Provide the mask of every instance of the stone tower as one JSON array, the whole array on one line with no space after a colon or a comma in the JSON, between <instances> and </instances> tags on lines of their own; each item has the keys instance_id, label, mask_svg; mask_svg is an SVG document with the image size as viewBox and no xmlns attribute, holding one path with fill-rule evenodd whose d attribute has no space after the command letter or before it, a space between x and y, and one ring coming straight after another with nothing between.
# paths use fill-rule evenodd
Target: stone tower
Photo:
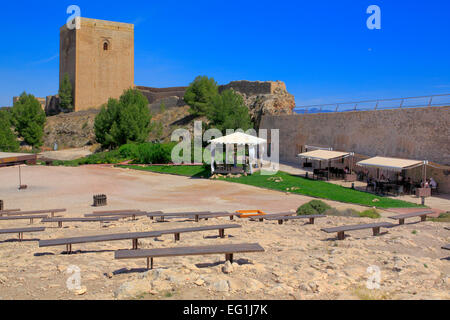
<instances>
[{"instance_id":1,"label":"stone tower","mask_svg":"<svg viewBox=\"0 0 450 320\"><path fill-rule=\"evenodd\" d=\"M123 91L134 86L134 25L86 18L80 18L80 29L69 30L65 24L60 30L60 84L65 73L68 73L73 89L74 106L76 111L98 108L110 98L119 98Z\"/></svg>"}]
</instances>

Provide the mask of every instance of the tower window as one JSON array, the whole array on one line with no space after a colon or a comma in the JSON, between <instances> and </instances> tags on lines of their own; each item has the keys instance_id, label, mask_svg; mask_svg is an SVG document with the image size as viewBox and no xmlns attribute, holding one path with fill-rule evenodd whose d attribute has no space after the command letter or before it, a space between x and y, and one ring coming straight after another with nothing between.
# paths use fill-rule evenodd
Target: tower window
<instances>
[{"instance_id":1,"label":"tower window","mask_svg":"<svg viewBox=\"0 0 450 320\"><path fill-rule=\"evenodd\" d=\"M106 51L109 49L108 43L106 42L104 42L103 46L103 50Z\"/></svg>"}]
</instances>

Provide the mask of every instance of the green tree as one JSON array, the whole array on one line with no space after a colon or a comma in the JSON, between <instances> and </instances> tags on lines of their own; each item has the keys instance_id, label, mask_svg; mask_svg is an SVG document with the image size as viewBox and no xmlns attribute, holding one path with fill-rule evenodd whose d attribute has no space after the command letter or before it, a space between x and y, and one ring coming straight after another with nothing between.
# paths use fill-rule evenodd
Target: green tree
<instances>
[{"instance_id":1,"label":"green tree","mask_svg":"<svg viewBox=\"0 0 450 320\"><path fill-rule=\"evenodd\" d=\"M184 97L185 102L190 106L190 113L196 116L203 116L207 114L207 110L209 105L213 98L218 95L218 87L216 82L213 78L209 78L206 76L198 76L190 85L186 91Z\"/></svg>"},{"instance_id":2,"label":"green tree","mask_svg":"<svg viewBox=\"0 0 450 320\"><path fill-rule=\"evenodd\" d=\"M245 106L243 98L232 90L225 90L219 95L213 98L208 109L208 113L207 116L210 121L210 125L222 131L229 129L240 129L247 130L253 127L247 106Z\"/></svg>"},{"instance_id":3,"label":"green tree","mask_svg":"<svg viewBox=\"0 0 450 320\"><path fill-rule=\"evenodd\" d=\"M58 92L60 100L60 107L65 111L73 111L73 104L72 89L72 85L70 81L68 73L65 73L61 84Z\"/></svg>"},{"instance_id":4,"label":"green tree","mask_svg":"<svg viewBox=\"0 0 450 320\"><path fill-rule=\"evenodd\" d=\"M9 152L15 152L19 150L19 143L16 136L11 129L12 124L11 123L11 116L9 111L0 109L0 151Z\"/></svg>"},{"instance_id":5,"label":"green tree","mask_svg":"<svg viewBox=\"0 0 450 320\"><path fill-rule=\"evenodd\" d=\"M100 112L95 119L94 128L97 141L105 147L114 148L130 142L136 142L141 143L147 140L151 127L150 121L151 117L147 99L137 89L128 89L122 95L119 100L114 99L110 99L106 105L102 107Z\"/></svg>"},{"instance_id":6,"label":"green tree","mask_svg":"<svg viewBox=\"0 0 450 320\"><path fill-rule=\"evenodd\" d=\"M19 99L14 105L12 109L12 122L19 136L23 138L26 143L34 147L40 147L43 142L44 127L46 119L45 113L39 101L32 95L24 92Z\"/></svg>"}]
</instances>

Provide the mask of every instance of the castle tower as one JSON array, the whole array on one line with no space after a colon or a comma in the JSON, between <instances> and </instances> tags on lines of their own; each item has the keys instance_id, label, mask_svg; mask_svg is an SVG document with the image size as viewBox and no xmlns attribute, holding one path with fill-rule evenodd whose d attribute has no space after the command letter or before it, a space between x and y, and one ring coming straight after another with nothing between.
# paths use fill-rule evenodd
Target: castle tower
<instances>
[{"instance_id":1,"label":"castle tower","mask_svg":"<svg viewBox=\"0 0 450 320\"><path fill-rule=\"evenodd\" d=\"M80 29L69 30L65 24L60 30L60 84L66 72L68 73L73 88L74 106L76 111L98 108L110 98L119 98L124 90L134 86L134 25L86 18L80 18Z\"/></svg>"}]
</instances>

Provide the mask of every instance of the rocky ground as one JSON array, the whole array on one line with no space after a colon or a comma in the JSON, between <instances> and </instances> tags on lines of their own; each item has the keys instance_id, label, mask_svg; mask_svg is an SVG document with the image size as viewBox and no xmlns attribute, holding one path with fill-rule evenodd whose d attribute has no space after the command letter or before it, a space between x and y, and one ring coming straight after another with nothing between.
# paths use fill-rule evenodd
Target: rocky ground
<instances>
[{"instance_id":1,"label":"rocky ground","mask_svg":"<svg viewBox=\"0 0 450 320\"><path fill-rule=\"evenodd\" d=\"M88 235L147 231L230 223L228 219L223 218L201 222L187 221L160 223L143 217L134 222L130 219L108 224L90 223L68 223L61 229L47 223L45 232L25 235L25 241L17 242L14 235L0 235L0 299L438 299L450 299L449 254L440 248L450 242L449 231L444 229L450 224L433 222L417 223L413 220L404 226L394 227L380 237L373 237L371 230L351 232L344 241L337 241L334 236L319 230L325 227L374 222L371 218L329 217L317 220L315 225L306 225L300 221L292 221L280 226L275 222L253 222L243 218L236 221L242 228L227 230L225 239L218 238L216 231L182 234L180 242L175 243L172 235L140 240L140 248L160 248L178 246L257 242L266 250L262 253L236 254L233 265L224 263L224 256L220 255L162 258L155 259L155 270L147 271L145 259L133 260L114 260L114 250L131 248L131 241L95 243L73 246L74 255L63 255L64 247L39 248L36 239L50 239ZM307 202L310 198L224 182L196 179L96 166L73 168L36 166L22 168L22 176L30 188L19 194L15 182L18 168L0 168L0 177L4 182L0 187L0 192L6 208L19 207L23 210L62 207L69 209L65 217L78 217L95 209L91 207L93 194L103 192L108 195L108 206L99 210L131 209L176 211L258 209L271 213L290 211ZM28 225L28 221L13 222L1 221L1 229ZM66 284L77 277L78 269L81 281L79 290L69 290ZM380 285L379 289L369 290L366 284L370 278ZM343 208L349 205L327 202L335 207ZM393 221L383 218L374 221Z\"/></svg>"}]
</instances>

